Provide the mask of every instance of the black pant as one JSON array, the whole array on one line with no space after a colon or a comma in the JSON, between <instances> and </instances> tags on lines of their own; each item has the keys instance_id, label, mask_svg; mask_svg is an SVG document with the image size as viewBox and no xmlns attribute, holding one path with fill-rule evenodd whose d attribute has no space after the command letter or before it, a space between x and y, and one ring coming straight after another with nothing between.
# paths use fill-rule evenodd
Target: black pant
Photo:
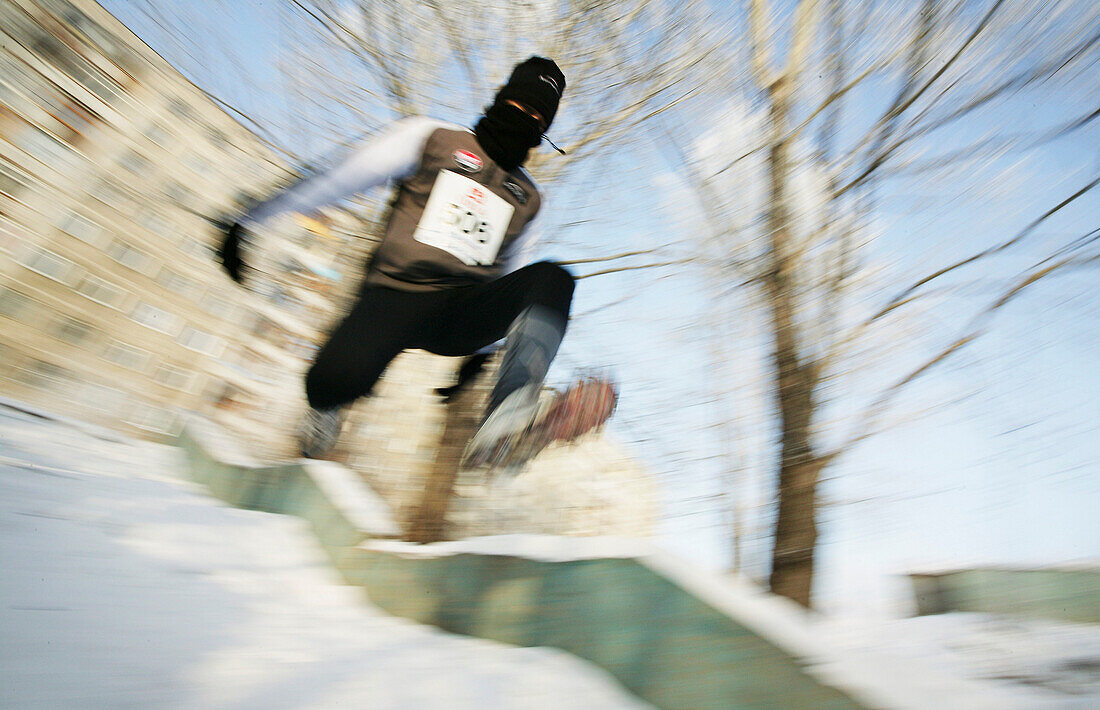
<instances>
[{"instance_id":1,"label":"black pant","mask_svg":"<svg viewBox=\"0 0 1100 710\"><path fill-rule=\"evenodd\" d=\"M574 288L573 276L563 268L550 262L536 262L491 282L431 292L408 292L373 286L365 287L350 314L340 323L321 350L306 377L306 391L309 404L315 408L326 408L346 404L369 393L390 362L404 349L421 349L444 356L468 355L504 337L514 319L528 307L538 305L551 309L567 321Z\"/></svg>"}]
</instances>

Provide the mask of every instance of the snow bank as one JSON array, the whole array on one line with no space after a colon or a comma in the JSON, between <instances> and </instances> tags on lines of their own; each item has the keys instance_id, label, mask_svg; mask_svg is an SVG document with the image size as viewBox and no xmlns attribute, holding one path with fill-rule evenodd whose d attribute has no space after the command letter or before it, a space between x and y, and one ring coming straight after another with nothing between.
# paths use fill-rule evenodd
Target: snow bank
<instances>
[{"instance_id":1,"label":"snow bank","mask_svg":"<svg viewBox=\"0 0 1100 710\"><path fill-rule=\"evenodd\" d=\"M360 707L401 710L412 708L645 708L604 672L556 650L512 648L482 640L455 636L385 615L366 602L360 589L342 585L305 524L296 518L226 507L174 473L181 465L178 449L137 442L106 441L66 426L0 408L0 706L6 710L76 707L131 708L229 708L240 709Z\"/></svg>"},{"instance_id":2,"label":"snow bank","mask_svg":"<svg viewBox=\"0 0 1100 710\"><path fill-rule=\"evenodd\" d=\"M547 648L517 648L448 633L383 614L355 587L342 585L303 520L227 507L176 474L184 464L178 449L122 439L113 434L0 406L0 707L329 708L620 708L644 706L607 673L568 654ZM424 546L377 539L362 546L365 552L413 561L478 556L490 564L641 565L798 656L818 678L852 690L873 707L922 709L1073 710L1100 707L1100 626L1016 620L975 613L888 620L817 617L745 585L703 573L636 540L506 536ZM635 604L631 587L619 588L605 577L608 609ZM496 591L505 595L522 594L526 583L518 577ZM699 666L684 667L684 686L700 683ZM581 597L591 608L595 627L602 608ZM622 640L606 633L606 645ZM343 495L339 482L329 493Z\"/></svg>"}]
</instances>

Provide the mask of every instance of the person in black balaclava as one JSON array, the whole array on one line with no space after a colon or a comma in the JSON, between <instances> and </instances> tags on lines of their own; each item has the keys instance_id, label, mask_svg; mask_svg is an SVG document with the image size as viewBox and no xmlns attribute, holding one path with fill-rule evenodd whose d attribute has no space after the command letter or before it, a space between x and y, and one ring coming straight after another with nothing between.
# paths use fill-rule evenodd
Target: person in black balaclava
<instances>
[{"instance_id":1,"label":"person in black balaclava","mask_svg":"<svg viewBox=\"0 0 1100 710\"><path fill-rule=\"evenodd\" d=\"M441 355L468 356L456 385L439 391L449 397L476 374L487 353L504 339L504 355L481 429L469 443L467 462L484 463L533 422L539 389L566 330L575 279L560 265L532 259L543 212L542 190L522 166L553 121L566 86L565 75L551 59L533 56L517 65L472 130L424 117L402 119L356 147L335 168L307 178L256 205L226 227L219 257L229 274L240 283L248 271L241 254L242 238L287 213L307 214L388 181L396 183L396 195L380 243L372 257L357 303L321 348L305 379L308 408L299 436L303 456L324 457L338 439L345 409L357 399L368 395L391 360L404 349L424 349Z\"/></svg>"},{"instance_id":2,"label":"person in black balaclava","mask_svg":"<svg viewBox=\"0 0 1100 710\"><path fill-rule=\"evenodd\" d=\"M509 172L524 163L529 150L539 144L555 115L565 84L565 77L553 61L533 56L516 67L508 81L500 90L475 127L475 134L480 144L499 166Z\"/></svg>"}]
</instances>

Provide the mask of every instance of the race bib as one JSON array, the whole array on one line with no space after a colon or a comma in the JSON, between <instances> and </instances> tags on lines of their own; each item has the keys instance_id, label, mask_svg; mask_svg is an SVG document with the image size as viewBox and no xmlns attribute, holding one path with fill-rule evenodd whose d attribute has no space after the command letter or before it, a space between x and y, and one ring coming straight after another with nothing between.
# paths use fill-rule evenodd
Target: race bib
<instances>
[{"instance_id":1,"label":"race bib","mask_svg":"<svg viewBox=\"0 0 1100 710\"><path fill-rule=\"evenodd\" d=\"M447 251L467 265L490 265L494 263L515 208L474 180L443 169L438 175L413 236L418 241Z\"/></svg>"}]
</instances>

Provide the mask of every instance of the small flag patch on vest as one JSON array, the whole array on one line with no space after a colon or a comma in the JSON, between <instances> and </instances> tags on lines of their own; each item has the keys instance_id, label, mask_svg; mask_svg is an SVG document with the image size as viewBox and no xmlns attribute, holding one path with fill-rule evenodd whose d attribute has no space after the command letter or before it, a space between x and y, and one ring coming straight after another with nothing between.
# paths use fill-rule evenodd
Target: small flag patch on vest
<instances>
[{"instance_id":1,"label":"small flag patch on vest","mask_svg":"<svg viewBox=\"0 0 1100 710\"><path fill-rule=\"evenodd\" d=\"M479 156L469 151L458 149L453 154L453 158L456 164L465 171L471 173L479 171L483 167L483 162Z\"/></svg>"}]
</instances>

